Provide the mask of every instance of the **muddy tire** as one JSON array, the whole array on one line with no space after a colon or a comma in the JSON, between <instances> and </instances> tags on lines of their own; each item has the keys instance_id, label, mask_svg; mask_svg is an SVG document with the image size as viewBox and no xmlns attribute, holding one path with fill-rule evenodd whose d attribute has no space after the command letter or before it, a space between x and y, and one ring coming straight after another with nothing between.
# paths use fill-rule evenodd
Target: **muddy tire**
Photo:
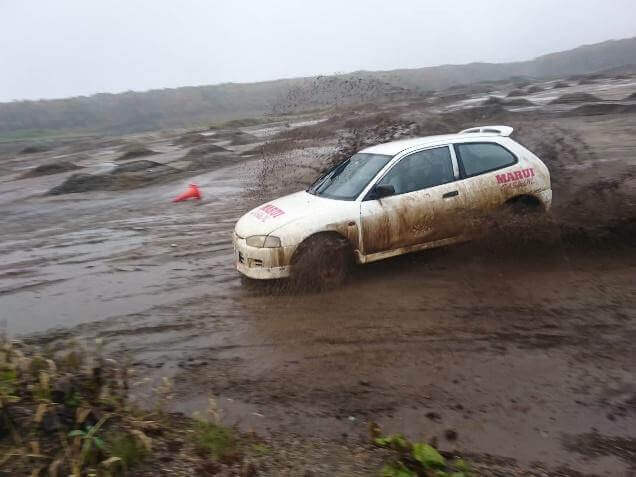
<instances>
[{"instance_id":1,"label":"muddy tire","mask_svg":"<svg viewBox=\"0 0 636 477\"><path fill-rule=\"evenodd\" d=\"M558 233L551 215L546 211L540 203L523 200L507 202L489 217L488 226L483 237L487 243L487 247L492 249L494 254L497 251L517 252L522 254L530 249L534 250L538 248L548 250L558 241Z\"/></svg>"},{"instance_id":2,"label":"muddy tire","mask_svg":"<svg viewBox=\"0 0 636 477\"><path fill-rule=\"evenodd\" d=\"M530 216L535 218L545 213L543 206L535 198L520 197L516 200L512 200L505 204L508 213L518 217L526 217Z\"/></svg>"},{"instance_id":3,"label":"muddy tire","mask_svg":"<svg viewBox=\"0 0 636 477\"><path fill-rule=\"evenodd\" d=\"M325 234L311 237L303 242L292 259L291 276L291 281L295 288L325 290L334 288L345 282L349 274L353 262L351 248L347 240L334 234Z\"/></svg>"}]
</instances>

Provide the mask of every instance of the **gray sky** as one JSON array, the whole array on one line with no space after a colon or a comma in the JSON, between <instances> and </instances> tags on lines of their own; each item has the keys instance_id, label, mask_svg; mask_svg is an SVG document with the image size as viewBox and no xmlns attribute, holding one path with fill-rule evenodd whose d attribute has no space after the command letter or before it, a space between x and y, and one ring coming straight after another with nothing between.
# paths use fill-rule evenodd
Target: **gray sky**
<instances>
[{"instance_id":1,"label":"gray sky","mask_svg":"<svg viewBox=\"0 0 636 477\"><path fill-rule=\"evenodd\" d=\"M606 40L636 36L636 0L434 0L321 0L317 1L283 0L0 0L0 101L45 98L227 82L241 82L359 70L391 69L477 61L500 62L530 59L542 54Z\"/></svg>"}]
</instances>

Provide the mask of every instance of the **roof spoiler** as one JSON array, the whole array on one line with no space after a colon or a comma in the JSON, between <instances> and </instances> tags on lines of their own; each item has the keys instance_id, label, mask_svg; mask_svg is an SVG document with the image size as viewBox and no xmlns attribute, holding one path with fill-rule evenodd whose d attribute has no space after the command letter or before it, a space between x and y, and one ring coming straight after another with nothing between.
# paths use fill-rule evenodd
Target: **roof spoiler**
<instances>
[{"instance_id":1,"label":"roof spoiler","mask_svg":"<svg viewBox=\"0 0 636 477\"><path fill-rule=\"evenodd\" d=\"M459 134L482 133L493 133L502 136L508 137L513 133L514 129L509 126L496 125L492 126L483 126L466 129L459 132Z\"/></svg>"}]
</instances>

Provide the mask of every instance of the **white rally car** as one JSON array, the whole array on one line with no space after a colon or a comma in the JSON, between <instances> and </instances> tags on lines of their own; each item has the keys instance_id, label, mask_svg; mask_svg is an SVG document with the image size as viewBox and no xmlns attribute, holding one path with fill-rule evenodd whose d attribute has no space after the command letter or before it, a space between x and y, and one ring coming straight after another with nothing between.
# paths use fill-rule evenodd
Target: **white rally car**
<instances>
[{"instance_id":1,"label":"white rally car","mask_svg":"<svg viewBox=\"0 0 636 477\"><path fill-rule=\"evenodd\" d=\"M400 140L366 148L328 171L306 190L282 197L260 206L245 214L236 224L233 237L236 265L240 273L253 279L273 279L303 274L326 286L338 284L344 279L350 262L363 264L398 255L470 239L472 219L502 208L548 210L551 204L552 194L549 171L543 162L530 151L510 138L513 128L506 126L484 126L465 130L455 134Z\"/></svg>"}]
</instances>

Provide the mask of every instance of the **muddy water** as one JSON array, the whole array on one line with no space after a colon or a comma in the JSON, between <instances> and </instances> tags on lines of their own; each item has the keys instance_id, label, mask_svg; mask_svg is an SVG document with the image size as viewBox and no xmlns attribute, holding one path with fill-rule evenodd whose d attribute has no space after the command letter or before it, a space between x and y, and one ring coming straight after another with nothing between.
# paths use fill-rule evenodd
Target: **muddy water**
<instances>
[{"instance_id":1,"label":"muddy water","mask_svg":"<svg viewBox=\"0 0 636 477\"><path fill-rule=\"evenodd\" d=\"M233 267L230 235L235 220L251 206L243 193L254 179L254 169L243 163L180 182L129 191L46 197L37 193L61 181L61 176L0 183L0 316L12 335L38 336L42 340L72 337L104 338L115 357L129 356L139 376L171 376L175 382L174 408L185 412L204 411L210 396L217 398L227 423L264 433L287 432L350 442L366 438L368 423L375 420L388 432L403 432L413 438L438 438L441 449L516 459L525 464L535 461L601 475L619 475L635 463L610 453L580 453L563 444L569 437L584 436L634 438L636 382L633 374L636 298L632 292L636 260L632 249L621 247L594 250L536 249L501 251L471 245L407 256L360 268L343 289L321 294L290 294L274 285L243 287ZM204 201L174 204L169 201L191 181L201 187ZM448 430L457 431L457 440L444 437Z\"/></svg>"},{"instance_id":2,"label":"muddy water","mask_svg":"<svg viewBox=\"0 0 636 477\"><path fill-rule=\"evenodd\" d=\"M179 183L123 193L94 193L53 198L33 195L25 200L9 200L0 206L3 210L3 240L0 246L0 310L10 333L19 335L57 327L67 327L143 310L150 305L165 303L203 293L210 285L190 278L194 275L208 275L231 254L230 230L241 210L235 198L241 186L240 171L229 170L188 179L199 183L205 199L198 203L172 204L169 200L187 185ZM0 196L3 188L15 190L15 183L0 184ZM48 177L41 182L50 182L52 178Z\"/></svg>"}]
</instances>

